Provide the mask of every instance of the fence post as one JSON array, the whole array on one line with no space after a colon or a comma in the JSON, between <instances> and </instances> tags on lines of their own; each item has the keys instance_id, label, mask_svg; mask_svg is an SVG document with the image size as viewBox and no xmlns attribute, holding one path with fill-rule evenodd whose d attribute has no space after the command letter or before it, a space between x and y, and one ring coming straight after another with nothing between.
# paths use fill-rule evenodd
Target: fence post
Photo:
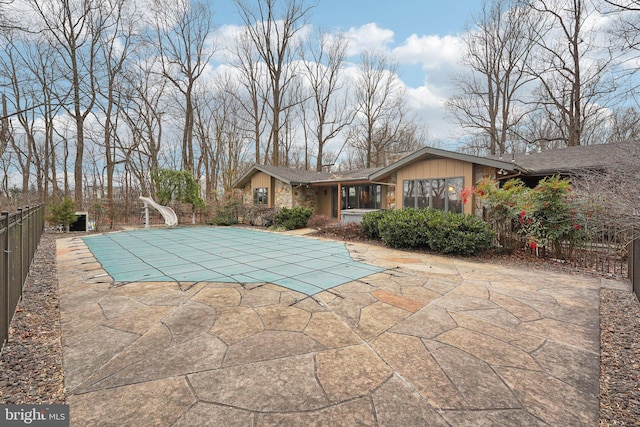
<instances>
[{"instance_id":1,"label":"fence post","mask_svg":"<svg viewBox=\"0 0 640 427\"><path fill-rule=\"evenodd\" d=\"M628 276L630 280L632 285L632 289L635 294L637 299L640 300L640 272L637 270L640 270L640 238L637 238L629 243L628 252Z\"/></svg>"},{"instance_id":2,"label":"fence post","mask_svg":"<svg viewBox=\"0 0 640 427\"><path fill-rule=\"evenodd\" d=\"M20 295L22 290L22 283L24 283L25 277L25 267L24 263L25 261L24 252L25 248L24 241L24 232L23 234L24 226L24 208L18 208L17 211L18 215L16 219L17 235L19 238L17 246L19 249L18 259L20 267L20 283L21 281L20 290Z\"/></svg>"},{"instance_id":3,"label":"fence post","mask_svg":"<svg viewBox=\"0 0 640 427\"><path fill-rule=\"evenodd\" d=\"M3 268L1 272L2 277L0 277L0 306L1 312L0 327L1 345L8 341L8 335L11 318L11 314L9 308L10 304L9 297L10 262L9 255L9 211L2 211L0 215L2 219L2 227L4 228L2 248L2 253L1 255L3 263Z\"/></svg>"}]
</instances>

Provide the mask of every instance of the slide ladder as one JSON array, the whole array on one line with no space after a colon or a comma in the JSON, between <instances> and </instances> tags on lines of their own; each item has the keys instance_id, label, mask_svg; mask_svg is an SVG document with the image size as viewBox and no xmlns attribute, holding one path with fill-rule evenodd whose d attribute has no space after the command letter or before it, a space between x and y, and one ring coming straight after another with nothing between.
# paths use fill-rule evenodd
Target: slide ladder
<instances>
[{"instance_id":1,"label":"slide ladder","mask_svg":"<svg viewBox=\"0 0 640 427\"><path fill-rule=\"evenodd\" d=\"M145 228L149 228L149 206L153 207L160 212L164 219L167 227L172 227L178 225L178 219L176 214L174 210L170 207L161 205L157 203L150 197L139 196L139 198L144 202L145 212Z\"/></svg>"}]
</instances>

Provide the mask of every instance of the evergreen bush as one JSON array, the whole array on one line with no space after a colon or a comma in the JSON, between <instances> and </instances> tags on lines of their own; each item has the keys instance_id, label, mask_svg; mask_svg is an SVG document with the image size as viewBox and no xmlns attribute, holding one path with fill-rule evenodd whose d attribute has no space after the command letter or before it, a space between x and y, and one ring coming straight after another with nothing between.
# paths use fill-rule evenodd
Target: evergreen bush
<instances>
[{"instance_id":1,"label":"evergreen bush","mask_svg":"<svg viewBox=\"0 0 640 427\"><path fill-rule=\"evenodd\" d=\"M488 224L475 216L449 212L433 209L409 209L385 211L378 222L378 228L381 240L388 246L396 248L427 248L445 254L455 254L469 256L486 250L491 247L493 236Z\"/></svg>"},{"instance_id":2,"label":"evergreen bush","mask_svg":"<svg viewBox=\"0 0 640 427\"><path fill-rule=\"evenodd\" d=\"M46 219L53 224L58 224L63 225L66 232L69 232L70 224L71 224L77 221L78 217L75 213L74 203L73 200L67 197L62 200L58 203L50 207L50 216Z\"/></svg>"},{"instance_id":3,"label":"evergreen bush","mask_svg":"<svg viewBox=\"0 0 640 427\"><path fill-rule=\"evenodd\" d=\"M313 212L311 208L297 207L289 209L289 208L284 207L275 215L274 222L274 226L290 230L302 228L306 227L309 220Z\"/></svg>"},{"instance_id":4,"label":"evergreen bush","mask_svg":"<svg viewBox=\"0 0 640 427\"><path fill-rule=\"evenodd\" d=\"M378 239L380 238L379 225L380 220L384 217L385 211L379 210L381 211L374 211L364 214L361 220L360 224L365 235L371 238Z\"/></svg>"}]
</instances>

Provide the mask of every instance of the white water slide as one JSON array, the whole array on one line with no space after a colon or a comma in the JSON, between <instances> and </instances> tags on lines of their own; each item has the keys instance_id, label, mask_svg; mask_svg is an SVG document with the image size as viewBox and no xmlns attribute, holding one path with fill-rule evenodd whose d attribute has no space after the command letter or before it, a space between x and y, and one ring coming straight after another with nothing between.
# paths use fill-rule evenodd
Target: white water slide
<instances>
[{"instance_id":1,"label":"white water slide","mask_svg":"<svg viewBox=\"0 0 640 427\"><path fill-rule=\"evenodd\" d=\"M166 227L172 227L178 225L178 219L176 214L174 210L170 207L161 205L157 203L150 197L146 197L140 196L139 198L144 202L145 210L145 228L149 228L149 219L148 210L150 206L158 210L163 217L165 221Z\"/></svg>"}]
</instances>

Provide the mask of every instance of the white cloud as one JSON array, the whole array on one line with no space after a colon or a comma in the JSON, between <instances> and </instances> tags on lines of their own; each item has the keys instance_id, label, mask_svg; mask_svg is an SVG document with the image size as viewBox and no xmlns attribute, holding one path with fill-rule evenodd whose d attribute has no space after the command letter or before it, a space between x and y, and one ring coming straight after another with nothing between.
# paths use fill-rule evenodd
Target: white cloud
<instances>
[{"instance_id":1,"label":"white cloud","mask_svg":"<svg viewBox=\"0 0 640 427\"><path fill-rule=\"evenodd\" d=\"M401 63L412 64L421 64L424 70L437 69L456 64L458 62L462 48L462 41L457 37L448 35L443 37L436 35L425 35L419 36L414 34L405 40L403 44L393 49L392 53L395 59Z\"/></svg>"},{"instance_id":2,"label":"white cloud","mask_svg":"<svg viewBox=\"0 0 640 427\"><path fill-rule=\"evenodd\" d=\"M380 28L376 23L370 23L357 28L352 27L341 35L349 40L349 50L348 55L353 56L358 55L363 52L373 50L383 50L387 48L387 46L393 42L394 33L392 30Z\"/></svg>"}]
</instances>

